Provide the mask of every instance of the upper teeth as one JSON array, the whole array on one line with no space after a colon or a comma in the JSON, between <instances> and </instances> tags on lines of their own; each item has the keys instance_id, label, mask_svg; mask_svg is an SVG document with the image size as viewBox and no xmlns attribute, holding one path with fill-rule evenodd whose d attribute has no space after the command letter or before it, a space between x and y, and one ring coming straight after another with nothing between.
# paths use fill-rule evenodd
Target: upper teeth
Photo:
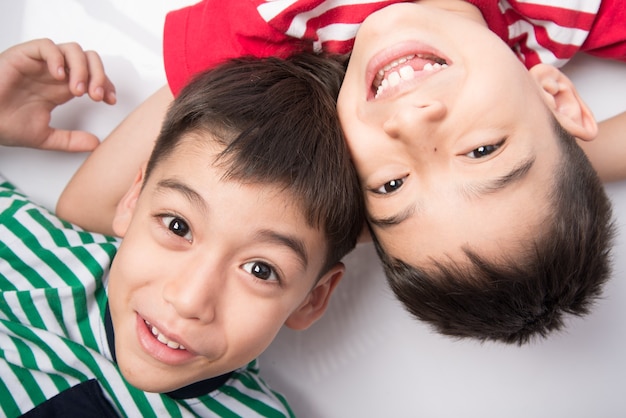
<instances>
[{"instance_id":1,"label":"upper teeth","mask_svg":"<svg viewBox=\"0 0 626 418\"><path fill-rule=\"evenodd\" d=\"M411 65L402 65L414 58L415 58L416 54L412 54L393 61L382 68L377 74L373 84L377 87L376 98L386 89L390 87L394 87L398 85L403 81L407 81L414 78L415 72ZM435 62L434 64L430 63L425 64L422 71L429 71L427 72L438 70L449 67L446 63ZM425 58L424 56L417 54L418 58Z\"/></svg>"},{"instance_id":2,"label":"upper teeth","mask_svg":"<svg viewBox=\"0 0 626 418\"><path fill-rule=\"evenodd\" d=\"M146 325L151 329L152 334L156 336L158 341L164 344L173 349L177 349L184 350L185 348L184 346L174 341L170 340L166 337L154 326L149 323L150 322L145 321Z\"/></svg>"}]
</instances>

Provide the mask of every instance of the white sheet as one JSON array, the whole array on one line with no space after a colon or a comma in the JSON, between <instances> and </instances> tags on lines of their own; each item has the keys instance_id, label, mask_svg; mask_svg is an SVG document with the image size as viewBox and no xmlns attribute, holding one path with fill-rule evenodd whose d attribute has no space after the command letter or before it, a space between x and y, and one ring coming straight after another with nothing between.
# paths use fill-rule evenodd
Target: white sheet
<instances>
[{"instance_id":1,"label":"white sheet","mask_svg":"<svg viewBox=\"0 0 626 418\"><path fill-rule=\"evenodd\" d=\"M606 288L605 296L589 317L571 320L566 331L549 339L522 348L454 340L436 335L425 326L408 317L388 290L370 245L360 246L347 260L349 275L340 286L325 317L305 333L284 330L261 360L262 372L274 387L286 394L298 417L518 417L523 418L626 417L626 284L623 279L626 267L626 181L608 186L618 220L619 234L614 253L616 261L614 277ZM133 108L165 81L161 57L161 30L165 11L193 3L189 0L165 1L142 0L133 1L24 0L4 3L0 7L0 49L36 37L49 37L56 41L78 41L83 47L99 51L117 88L119 103L113 108L78 100L54 113L54 122L90 129L102 138ZM65 184L85 156L0 148L0 171L39 201L52 208ZM599 119L626 110L626 65L580 57L567 66L566 70Z\"/></svg>"}]
</instances>

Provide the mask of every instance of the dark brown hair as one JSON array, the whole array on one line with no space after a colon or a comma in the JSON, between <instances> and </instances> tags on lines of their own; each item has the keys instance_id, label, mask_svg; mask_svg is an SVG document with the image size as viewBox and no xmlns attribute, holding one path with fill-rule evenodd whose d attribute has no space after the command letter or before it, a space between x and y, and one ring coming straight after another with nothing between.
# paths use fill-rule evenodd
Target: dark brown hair
<instances>
[{"instance_id":1,"label":"dark brown hair","mask_svg":"<svg viewBox=\"0 0 626 418\"><path fill-rule=\"evenodd\" d=\"M309 225L318 228L326 234L328 252L322 274L355 247L357 237L364 223L364 205L356 173L351 163L336 111L336 100L344 73L342 59L308 53L301 53L286 59L270 58L261 59L245 58L232 60L212 70L199 74L181 92L169 109L146 170L146 179L158 163L171 154L183 136L203 141L216 141L225 147L218 160L226 170L226 178L240 182L278 185L284 188L300 206Z\"/></svg>"},{"instance_id":2,"label":"dark brown hair","mask_svg":"<svg viewBox=\"0 0 626 418\"><path fill-rule=\"evenodd\" d=\"M592 304L601 294L602 287L610 275L610 252L614 230L611 214L611 206L599 178L573 137L554 121L562 157L557 169L551 195L552 213L542 226L542 230L529 239L527 248L494 264L469 248L463 249L469 262L433 261L434 266L411 266L398 259L391 258L374 238L376 248L382 260L385 272L392 290L408 311L417 318L430 324L439 332L447 335L522 344L537 336L545 337L551 332L563 328L565 314L582 315L587 314Z\"/></svg>"}]
</instances>

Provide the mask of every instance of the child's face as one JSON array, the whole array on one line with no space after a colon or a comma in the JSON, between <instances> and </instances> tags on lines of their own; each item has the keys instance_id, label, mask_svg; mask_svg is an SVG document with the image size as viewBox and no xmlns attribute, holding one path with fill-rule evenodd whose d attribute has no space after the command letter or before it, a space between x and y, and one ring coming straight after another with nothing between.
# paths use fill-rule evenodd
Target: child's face
<instances>
[{"instance_id":1,"label":"child's face","mask_svg":"<svg viewBox=\"0 0 626 418\"><path fill-rule=\"evenodd\" d=\"M474 19L417 4L404 3L389 6L370 16L360 27L339 98L338 111L357 170L366 194L366 201L374 232L389 254L411 264L420 264L432 257L438 259L446 255L455 258L461 255L461 247L468 245L484 256L496 256L503 250L519 243L517 238L528 236L548 212L548 194L559 152L548 111L540 88L509 48L494 34ZM391 62L399 66L385 71L386 87L376 98L377 73Z\"/></svg>"},{"instance_id":2,"label":"child's face","mask_svg":"<svg viewBox=\"0 0 626 418\"><path fill-rule=\"evenodd\" d=\"M326 306L326 298L343 272L343 266L338 266L315 282L324 262L325 238L321 232L308 226L289 194L271 185L245 184L221 179L224 170L211 164L216 151L208 144L195 145L185 138L172 156L158 164L140 193L141 176L120 204L114 223L115 232L124 237L111 269L109 288L109 303L115 332L116 352L119 367L129 382L140 389L152 392L165 392L236 369L257 357L269 344L284 323L295 328L305 328L318 317Z\"/></svg>"}]
</instances>

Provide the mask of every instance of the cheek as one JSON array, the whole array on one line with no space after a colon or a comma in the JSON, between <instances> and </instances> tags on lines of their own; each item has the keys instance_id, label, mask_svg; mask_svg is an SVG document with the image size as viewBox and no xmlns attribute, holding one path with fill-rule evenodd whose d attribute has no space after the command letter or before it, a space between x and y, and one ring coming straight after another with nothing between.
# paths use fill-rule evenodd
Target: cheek
<instances>
[{"instance_id":1,"label":"cheek","mask_svg":"<svg viewBox=\"0 0 626 418\"><path fill-rule=\"evenodd\" d=\"M239 352L240 362L248 362L262 353L272 342L282 327L288 316L283 311L279 312L275 309L264 309L261 307L248 304L247 308L241 308L236 312L229 313L229 321L223 326L227 333L230 334L229 343L230 347L239 347Z\"/></svg>"},{"instance_id":2,"label":"cheek","mask_svg":"<svg viewBox=\"0 0 626 418\"><path fill-rule=\"evenodd\" d=\"M358 122L356 122L343 129L349 152L353 163L360 177L364 177L366 173L374 168L378 159L376 156L383 156L384 143L380 143L375 140L372 129L367 129Z\"/></svg>"},{"instance_id":3,"label":"cheek","mask_svg":"<svg viewBox=\"0 0 626 418\"><path fill-rule=\"evenodd\" d=\"M122 299L127 300L130 296L130 292L145 285L155 278L166 277L168 265L157 261L166 259L166 257L149 257L150 250L143 247L132 246L130 242L127 243L123 242L120 247L113 261L109 277L109 299Z\"/></svg>"}]
</instances>

